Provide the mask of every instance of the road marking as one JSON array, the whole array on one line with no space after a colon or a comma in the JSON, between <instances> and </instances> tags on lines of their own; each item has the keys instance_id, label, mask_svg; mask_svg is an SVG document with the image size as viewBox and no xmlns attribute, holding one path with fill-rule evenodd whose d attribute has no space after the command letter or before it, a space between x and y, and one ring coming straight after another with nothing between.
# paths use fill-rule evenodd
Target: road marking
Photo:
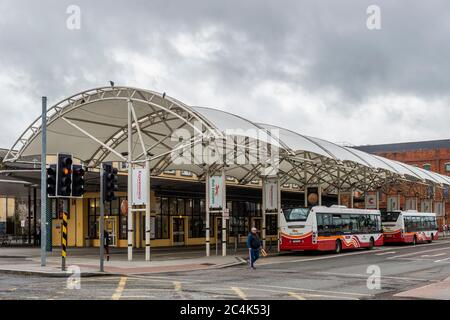
<instances>
[{"instance_id":1,"label":"road marking","mask_svg":"<svg viewBox=\"0 0 450 320\"><path fill-rule=\"evenodd\" d=\"M300 295L293 292L288 292L288 296L289 295L297 299L298 300L306 300L305 298Z\"/></svg>"},{"instance_id":2,"label":"road marking","mask_svg":"<svg viewBox=\"0 0 450 320\"><path fill-rule=\"evenodd\" d=\"M388 254L393 254L397 252L395 251L390 251L388 252L378 253L374 255L380 256Z\"/></svg>"},{"instance_id":3,"label":"road marking","mask_svg":"<svg viewBox=\"0 0 450 320\"><path fill-rule=\"evenodd\" d=\"M388 259L394 259L409 256L423 253L427 253L436 251L449 250L450 248L448 247L444 247L446 248L441 248L430 250L423 250L414 252L401 255L399 255L386 258ZM431 245L433 244L429 244L427 245Z\"/></svg>"},{"instance_id":4,"label":"road marking","mask_svg":"<svg viewBox=\"0 0 450 320\"><path fill-rule=\"evenodd\" d=\"M318 297L331 298L336 299L336 298L341 300L345 299L350 300L360 300L358 299L359 298L336 295L315 294L310 294L302 293L304 295L310 297ZM272 292L277 293L286 294L286 291L284 290L264 289L260 288L257 289L253 287L253 288L240 287L242 288L240 289L253 290L268 292ZM291 288L295 290L297 289L293 288ZM297 290L301 290L303 289L299 289Z\"/></svg>"},{"instance_id":5,"label":"road marking","mask_svg":"<svg viewBox=\"0 0 450 320\"><path fill-rule=\"evenodd\" d=\"M115 293L111 296L112 300L119 300L124 290L127 279L127 277L121 277L117 289L116 287Z\"/></svg>"},{"instance_id":6,"label":"road marking","mask_svg":"<svg viewBox=\"0 0 450 320\"><path fill-rule=\"evenodd\" d=\"M127 296L122 296L121 299L128 299L145 298L155 298L155 296L153 295L125 295Z\"/></svg>"},{"instance_id":7,"label":"road marking","mask_svg":"<svg viewBox=\"0 0 450 320\"><path fill-rule=\"evenodd\" d=\"M180 292L181 292L181 282L177 281L173 281L174 286L175 290L175 291Z\"/></svg>"},{"instance_id":8,"label":"road marking","mask_svg":"<svg viewBox=\"0 0 450 320\"><path fill-rule=\"evenodd\" d=\"M8 289L8 291L13 292L17 290L17 288L12 288Z\"/></svg>"},{"instance_id":9,"label":"road marking","mask_svg":"<svg viewBox=\"0 0 450 320\"><path fill-rule=\"evenodd\" d=\"M319 290L302 288L286 287L282 286L264 285L253 285L255 286L262 287L266 287L273 288L290 290L297 291L304 291L313 292L326 293L344 295L364 296L367 296L367 294L356 293L350 292L330 291L326 290Z\"/></svg>"},{"instance_id":10,"label":"road marking","mask_svg":"<svg viewBox=\"0 0 450 320\"><path fill-rule=\"evenodd\" d=\"M370 274L350 274L342 273L324 272L315 272L318 274L322 274L340 276L351 277L367 279L369 275ZM438 280L419 278L404 277L388 276L382 275L381 277L383 278L397 280L402 280L419 281L438 282Z\"/></svg>"},{"instance_id":11,"label":"road marking","mask_svg":"<svg viewBox=\"0 0 450 320\"><path fill-rule=\"evenodd\" d=\"M436 260L433 262L440 262L450 260L450 258L446 258L444 259Z\"/></svg>"},{"instance_id":12,"label":"road marking","mask_svg":"<svg viewBox=\"0 0 450 320\"><path fill-rule=\"evenodd\" d=\"M237 287L231 287L232 290L243 300L247 300L247 297L241 289Z\"/></svg>"},{"instance_id":13,"label":"road marking","mask_svg":"<svg viewBox=\"0 0 450 320\"><path fill-rule=\"evenodd\" d=\"M259 263L260 266L272 265L275 264L294 263L314 261L318 260L331 259L351 256L356 255L366 254L370 254L379 251L386 251L393 250L390 248L379 248L381 249L376 248L375 250L367 250L359 251L344 253L338 255L332 254L325 256L313 258L301 259L294 260L276 261L271 262L269 261ZM422 247L425 247L445 244L450 243L450 241L438 241L440 242L435 242L428 244L421 244ZM427 252L441 250L447 250L450 248L442 248L431 250L425 250L422 252ZM400 247L395 249L398 250L411 249L411 247ZM386 259L393 259L396 257L389 257ZM287 254L286 257L290 257ZM417 254L416 253L411 254Z\"/></svg>"},{"instance_id":14,"label":"road marking","mask_svg":"<svg viewBox=\"0 0 450 320\"><path fill-rule=\"evenodd\" d=\"M429 255L423 255L420 257L436 257L444 255L446 255L446 253L437 253L439 254Z\"/></svg>"}]
</instances>

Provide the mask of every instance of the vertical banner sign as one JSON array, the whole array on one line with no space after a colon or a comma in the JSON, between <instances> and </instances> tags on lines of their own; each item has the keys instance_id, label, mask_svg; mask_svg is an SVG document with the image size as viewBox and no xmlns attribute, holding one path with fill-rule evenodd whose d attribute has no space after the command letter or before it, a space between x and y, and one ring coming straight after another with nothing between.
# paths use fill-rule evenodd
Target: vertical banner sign
<instances>
[{"instance_id":1,"label":"vertical banner sign","mask_svg":"<svg viewBox=\"0 0 450 320\"><path fill-rule=\"evenodd\" d=\"M387 211L399 210L398 196L388 196L387 199Z\"/></svg>"},{"instance_id":2,"label":"vertical banner sign","mask_svg":"<svg viewBox=\"0 0 450 320\"><path fill-rule=\"evenodd\" d=\"M147 190L145 174L145 169L140 168L136 168L132 170L132 204L135 205L146 205L147 203Z\"/></svg>"},{"instance_id":3,"label":"vertical banner sign","mask_svg":"<svg viewBox=\"0 0 450 320\"><path fill-rule=\"evenodd\" d=\"M265 199L266 213L269 213L278 212L278 197L277 182L275 181L266 180L264 185Z\"/></svg>"},{"instance_id":4,"label":"vertical banner sign","mask_svg":"<svg viewBox=\"0 0 450 320\"><path fill-rule=\"evenodd\" d=\"M210 209L215 210L217 210L222 209L223 203L222 205L223 197L223 185L222 176L210 176L209 181L209 187Z\"/></svg>"},{"instance_id":5,"label":"vertical banner sign","mask_svg":"<svg viewBox=\"0 0 450 320\"><path fill-rule=\"evenodd\" d=\"M405 201L405 210L416 210L416 203L417 199L414 197L407 197Z\"/></svg>"},{"instance_id":6,"label":"vertical banner sign","mask_svg":"<svg viewBox=\"0 0 450 320\"><path fill-rule=\"evenodd\" d=\"M377 198L376 194L366 194L366 208L369 209L376 209L377 207Z\"/></svg>"},{"instance_id":7,"label":"vertical banner sign","mask_svg":"<svg viewBox=\"0 0 450 320\"><path fill-rule=\"evenodd\" d=\"M62 249L61 253L62 259L62 270L65 271L65 263L67 252L67 213L63 211L62 233L62 236L61 241Z\"/></svg>"},{"instance_id":8,"label":"vertical banner sign","mask_svg":"<svg viewBox=\"0 0 450 320\"><path fill-rule=\"evenodd\" d=\"M422 200L421 203L421 212L427 212L427 213L431 212L432 201L430 200Z\"/></svg>"}]
</instances>

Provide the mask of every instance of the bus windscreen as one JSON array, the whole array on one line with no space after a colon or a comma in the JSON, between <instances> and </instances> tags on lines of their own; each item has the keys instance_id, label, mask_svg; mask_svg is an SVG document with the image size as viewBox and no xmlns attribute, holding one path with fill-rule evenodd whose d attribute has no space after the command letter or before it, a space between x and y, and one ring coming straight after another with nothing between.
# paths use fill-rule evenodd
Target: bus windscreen
<instances>
[{"instance_id":1,"label":"bus windscreen","mask_svg":"<svg viewBox=\"0 0 450 320\"><path fill-rule=\"evenodd\" d=\"M310 211L310 208L290 208L284 210L284 215L287 222L300 221L306 221Z\"/></svg>"},{"instance_id":2,"label":"bus windscreen","mask_svg":"<svg viewBox=\"0 0 450 320\"><path fill-rule=\"evenodd\" d=\"M381 218L382 222L396 222L400 213L398 212L384 212L381 214Z\"/></svg>"}]
</instances>

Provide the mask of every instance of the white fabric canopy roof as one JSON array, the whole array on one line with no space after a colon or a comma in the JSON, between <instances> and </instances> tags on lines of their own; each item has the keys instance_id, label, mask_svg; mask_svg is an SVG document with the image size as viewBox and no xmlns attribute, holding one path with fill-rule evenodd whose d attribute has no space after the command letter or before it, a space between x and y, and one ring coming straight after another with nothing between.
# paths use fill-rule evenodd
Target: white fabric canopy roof
<instances>
[{"instance_id":1,"label":"white fabric canopy roof","mask_svg":"<svg viewBox=\"0 0 450 320\"><path fill-rule=\"evenodd\" d=\"M300 185L309 185L320 184L327 188L359 188L363 190L370 190L397 179L437 185L450 184L450 178L436 173L339 145L317 138L305 136L293 131L267 124L259 124L230 113L210 108L188 106L177 100L153 91L127 87L103 87L82 92L59 102L48 110L47 119L47 154L56 154L61 151L70 153L90 167L97 167L102 161L124 161L122 154L128 150L127 137L128 101L131 99L139 125L133 122L133 160L144 160L146 156L143 151L137 128L142 132L142 138L146 153L150 154L152 174L156 175L165 170L172 169L188 170L202 177L206 166L202 162L179 164L173 154L201 145L215 146L236 160L240 156L250 157L244 152L239 152L225 144L225 138L235 139L242 148L261 148L264 144L269 149L279 151L279 175L283 183L294 183ZM16 141L5 157L4 162L21 162L29 156L40 155L41 146L41 121L39 117ZM246 183L261 176L261 168L268 164L265 160L259 159L257 163L249 161L247 163L227 162L226 173L236 178L242 183ZM179 128L190 134L191 140L174 139L173 135ZM218 162L209 166L214 170L219 170L224 165Z\"/></svg>"}]
</instances>

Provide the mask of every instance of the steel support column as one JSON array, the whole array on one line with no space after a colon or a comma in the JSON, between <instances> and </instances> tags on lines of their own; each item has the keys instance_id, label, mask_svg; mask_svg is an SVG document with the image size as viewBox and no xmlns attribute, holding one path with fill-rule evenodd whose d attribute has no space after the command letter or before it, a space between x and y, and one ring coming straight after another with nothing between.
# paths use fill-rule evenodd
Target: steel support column
<instances>
[{"instance_id":1,"label":"steel support column","mask_svg":"<svg viewBox=\"0 0 450 320\"><path fill-rule=\"evenodd\" d=\"M131 112L132 104L131 100L128 100L128 130L128 162L127 160L128 167L128 182L127 189L128 211L128 220L127 224L128 228L127 238L128 248L128 261L132 261L133 255L133 238L134 234L133 229L133 223L132 200L132 116Z\"/></svg>"}]
</instances>

